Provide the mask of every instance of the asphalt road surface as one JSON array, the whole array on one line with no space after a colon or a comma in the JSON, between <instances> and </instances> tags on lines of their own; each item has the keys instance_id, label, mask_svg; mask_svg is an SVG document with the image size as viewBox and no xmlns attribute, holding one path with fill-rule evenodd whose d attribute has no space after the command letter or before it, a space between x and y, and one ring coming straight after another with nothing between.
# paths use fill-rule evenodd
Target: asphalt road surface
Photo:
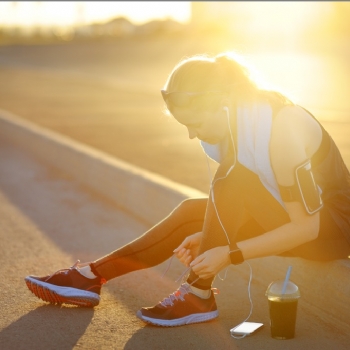
<instances>
[{"instance_id":1,"label":"asphalt road surface","mask_svg":"<svg viewBox=\"0 0 350 350\"><path fill-rule=\"evenodd\" d=\"M270 338L267 302L264 294L269 281L262 282L253 279L252 296L254 307L251 321L263 322L265 326L255 335L238 341L230 337L228 330L248 317L250 307L247 292L249 273L247 266L231 269L224 281L217 279L214 286L222 292L216 297L220 315L214 322L174 328L159 328L146 325L134 315L140 307L153 305L177 288L176 278L184 271L179 263L174 262L165 278L160 278L168 262L151 269L136 272L109 282L102 290L102 302L94 309L50 305L38 299L26 288L23 278L29 274L45 275L58 269L71 266L77 258L83 261L97 258L137 237L148 228L147 224L56 170L48 167L0 140L0 263L1 279L0 348L5 350L32 349L229 349L340 349L348 349L350 341L350 326L341 324L300 298L295 340L280 341ZM208 170L203 152L197 142L188 140L185 129L163 115L159 90L173 66L182 56L207 51L217 52L227 47L219 41L206 51L204 41L174 40L171 45L159 39L148 42L140 39L137 43L128 41L72 45L0 47L0 107L40 125L51 129L141 167L206 192L209 186ZM329 55L310 53L295 56L283 55L303 68L288 73L285 78L295 92L298 80L292 79L293 75L305 79L304 90L309 93L303 97L307 107L318 112L339 146L348 166L350 162L349 125L347 117L349 99L343 99L349 87L347 58L350 51L346 47ZM271 53L260 57L260 62L266 62L273 58L278 61L282 58ZM323 84L313 78L321 73ZM326 84L333 92L326 96ZM328 116L339 116L334 120ZM213 172L216 165L211 163Z\"/></svg>"},{"instance_id":2,"label":"asphalt road surface","mask_svg":"<svg viewBox=\"0 0 350 350\"><path fill-rule=\"evenodd\" d=\"M301 298L299 304L295 338L290 340L274 340L270 336L267 300L264 294L269 282L254 279L254 268L251 290L254 311L249 321L262 322L265 326L256 334L240 340L232 339L228 330L243 321L249 315L250 307L247 290L249 270L246 264L230 269L224 281L217 278L213 285L221 291L216 298L219 310L219 318L211 322L172 328L159 328L145 324L134 315L140 307L153 305L175 290L180 284L174 281L181 275L184 267L175 260L165 277L161 277L167 266L167 261L156 267L131 273L108 282L102 289L100 305L93 309L51 305L36 298L26 287L24 277L30 274L45 275L70 266L78 259L88 261L99 257L135 238L147 229L148 225L58 171L42 164L32 157L10 145L0 142L0 261L1 281L0 348L6 350L35 349L170 349L188 348L195 349L292 349L343 350L348 349L350 329L348 325L333 319Z\"/></svg>"}]
</instances>

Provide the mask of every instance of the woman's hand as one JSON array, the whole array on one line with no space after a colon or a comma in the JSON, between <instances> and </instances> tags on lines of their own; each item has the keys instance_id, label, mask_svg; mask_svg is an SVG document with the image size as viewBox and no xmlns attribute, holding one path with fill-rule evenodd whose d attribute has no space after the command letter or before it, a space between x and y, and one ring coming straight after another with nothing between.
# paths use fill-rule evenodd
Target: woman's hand
<instances>
[{"instance_id":1,"label":"woman's hand","mask_svg":"<svg viewBox=\"0 0 350 350\"><path fill-rule=\"evenodd\" d=\"M205 252L192 261L190 264L194 273L201 279L207 279L213 277L219 273L223 268L227 267L231 263L229 255L229 246L220 246L211 249Z\"/></svg>"},{"instance_id":2,"label":"woman's hand","mask_svg":"<svg viewBox=\"0 0 350 350\"><path fill-rule=\"evenodd\" d=\"M194 234L187 237L180 245L180 246L175 249L174 252L176 256L180 261L182 263L186 266L188 267L191 261L197 257L199 249L202 236L202 232L198 232Z\"/></svg>"}]
</instances>

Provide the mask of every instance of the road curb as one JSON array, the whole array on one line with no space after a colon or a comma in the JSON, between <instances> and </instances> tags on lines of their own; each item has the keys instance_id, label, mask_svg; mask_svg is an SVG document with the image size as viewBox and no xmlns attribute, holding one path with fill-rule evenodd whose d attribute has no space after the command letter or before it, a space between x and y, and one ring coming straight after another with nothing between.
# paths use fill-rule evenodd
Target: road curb
<instances>
[{"instance_id":1,"label":"road curb","mask_svg":"<svg viewBox=\"0 0 350 350\"><path fill-rule=\"evenodd\" d=\"M202 197L206 195L195 189L176 183L161 176L129 164L88 146L52 131L29 122L7 111L0 110L0 137L9 142L32 154L46 164L56 167L68 174L81 183L92 188L113 201L119 206L148 222L154 223L162 219L183 200L189 197Z\"/></svg>"},{"instance_id":2,"label":"road curb","mask_svg":"<svg viewBox=\"0 0 350 350\"><path fill-rule=\"evenodd\" d=\"M69 138L29 122L7 111L0 110L0 138L11 144L28 152L46 164L53 166L70 175L80 183L89 187L112 200L119 206L148 222L154 224L166 215L184 199L192 197L203 197L205 194L190 187L179 184L158 175L131 165ZM293 266L291 280L299 286L302 296L302 300L316 307L324 317L330 317L336 321L341 328L348 323L348 316L350 312L350 260L344 260L327 263L308 261L298 258L267 257L269 258L255 259L250 262L253 269L253 278L266 286L274 280L283 279L289 265ZM246 269L243 265L236 267L237 271L246 274Z\"/></svg>"}]
</instances>

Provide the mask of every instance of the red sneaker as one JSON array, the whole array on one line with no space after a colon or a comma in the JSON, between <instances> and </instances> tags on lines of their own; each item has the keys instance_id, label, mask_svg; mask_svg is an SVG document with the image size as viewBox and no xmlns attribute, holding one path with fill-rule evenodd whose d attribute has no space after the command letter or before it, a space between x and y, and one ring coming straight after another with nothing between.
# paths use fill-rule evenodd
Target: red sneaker
<instances>
[{"instance_id":1,"label":"red sneaker","mask_svg":"<svg viewBox=\"0 0 350 350\"><path fill-rule=\"evenodd\" d=\"M201 298L191 292L189 284L185 283L180 286L180 288L155 306L141 308L137 313L137 317L146 322L160 326L177 326L195 323L206 322L218 317L218 312L213 291L211 291L210 297L206 299Z\"/></svg>"},{"instance_id":2,"label":"red sneaker","mask_svg":"<svg viewBox=\"0 0 350 350\"><path fill-rule=\"evenodd\" d=\"M87 278L80 273L76 266L77 263L69 268L60 270L50 275L42 277L32 276L26 276L25 281L29 290L39 298L53 304L61 304L63 303L87 307L93 307L99 304L100 298L101 285L107 281L98 277L94 279Z\"/></svg>"}]
</instances>

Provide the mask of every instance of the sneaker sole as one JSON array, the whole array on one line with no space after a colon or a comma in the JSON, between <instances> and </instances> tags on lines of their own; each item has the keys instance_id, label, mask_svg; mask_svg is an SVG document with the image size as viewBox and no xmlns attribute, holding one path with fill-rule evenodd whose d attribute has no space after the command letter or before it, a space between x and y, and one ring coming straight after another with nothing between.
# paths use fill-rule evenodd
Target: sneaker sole
<instances>
[{"instance_id":1,"label":"sneaker sole","mask_svg":"<svg viewBox=\"0 0 350 350\"><path fill-rule=\"evenodd\" d=\"M60 304L64 303L74 305L86 307L93 307L98 305L100 300L100 296L95 293L74 288L58 286L37 280L30 277L26 277L25 280L27 286L30 291L39 298L50 303L55 304Z\"/></svg>"},{"instance_id":2,"label":"sneaker sole","mask_svg":"<svg viewBox=\"0 0 350 350\"><path fill-rule=\"evenodd\" d=\"M185 325L189 324L206 322L214 319L218 317L218 310L212 311L213 312L194 314L180 318L171 320L155 319L142 315L142 312L139 310L136 315L137 317L146 322L154 325L166 327L171 327Z\"/></svg>"}]
</instances>

